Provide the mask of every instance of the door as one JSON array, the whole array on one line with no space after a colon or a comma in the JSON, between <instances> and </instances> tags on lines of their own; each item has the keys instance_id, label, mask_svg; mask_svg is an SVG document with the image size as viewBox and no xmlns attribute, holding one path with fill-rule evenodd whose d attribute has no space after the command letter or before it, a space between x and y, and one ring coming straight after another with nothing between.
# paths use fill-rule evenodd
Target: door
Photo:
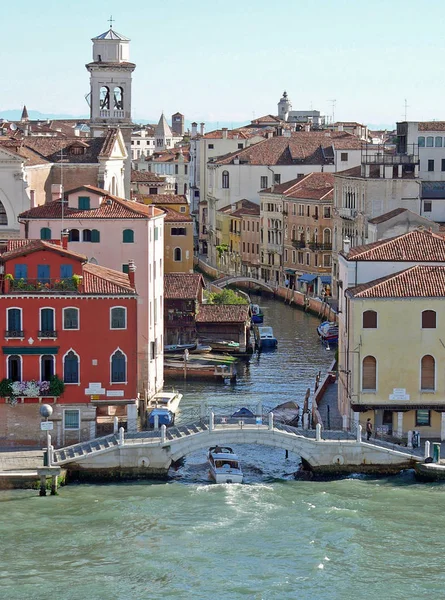
<instances>
[{"instance_id":1,"label":"door","mask_svg":"<svg viewBox=\"0 0 445 600\"><path fill-rule=\"evenodd\" d=\"M51 377L53 377L54 373L54 356L50 355L42 355L41 360L41 381L50 381Z\"/></svg>"}]
</instances>

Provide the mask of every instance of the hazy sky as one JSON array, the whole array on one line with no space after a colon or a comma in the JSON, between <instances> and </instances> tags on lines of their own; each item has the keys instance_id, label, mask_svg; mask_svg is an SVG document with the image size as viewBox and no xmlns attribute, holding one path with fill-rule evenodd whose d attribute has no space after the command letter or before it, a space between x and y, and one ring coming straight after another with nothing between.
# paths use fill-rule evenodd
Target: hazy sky
<instances>
[{"instance_id":1,"label":"hazy sky","mask_svg":"<svg viewBox=\"0 0 445 600\"><path fill-rule=\"evenodd\" d=\"M355 120L370 124L393 123L404 118L404 101L408 103L407 115L410 120L445 119L445 44L443 32L445 5L444 0L282 0L275 2L260 0L182 0L134 2L85 0L66 2L62 0L21 1L9 3L2 33L0 110L19 108L25 103L28 108L48 113L87 114L88 110L84 97L89 90L89 75L84 65L91 60L91 38L107 30L109 15L113 14L115 30L131 39L130 58L137 66L133 76L133 119L156 119L163 109L167 116L179 110L191 121L242 121L277 111L277 103L284 89L288 91L294 110L317 109L332 116L332 100L336 99L335 120Z\"/></svg>"}]
</instances>

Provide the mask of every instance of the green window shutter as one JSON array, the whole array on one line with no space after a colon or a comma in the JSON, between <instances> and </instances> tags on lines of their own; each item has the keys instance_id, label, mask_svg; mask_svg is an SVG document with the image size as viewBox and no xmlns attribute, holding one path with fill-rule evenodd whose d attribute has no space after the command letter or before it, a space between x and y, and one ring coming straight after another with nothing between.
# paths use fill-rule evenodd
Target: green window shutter
<instances>
[{"instance_id":1,"label":"green window shutter","mask_svg":"<svg viewBox=\"0 0 445 600\"><path fill-rule=\"evenodd\" d=\"M90 210L90 197L79 197L78 200L78 208L81 210Z\"/></svg>"},{"instance_id":2,"label":"green window shutter","mask_svg":"<svg viewBox=\"0 0 445 600\"><path fill-rule=\"evenodd\" d=\"M97 230L93 229L91 232L91 242L98 243L100 242L100 232Z\"/></svg>"},{"instance_id":3,"label":"green window shutter","mask_svg":"<svg viewBox=\"0 0 445 600\"><path fill-rule=\"evenodd\" d=\"M40 229L40 239L43 240L50 240L51 238L51 229L50 229L46 227Z\"/></svg>"}]
</instances>

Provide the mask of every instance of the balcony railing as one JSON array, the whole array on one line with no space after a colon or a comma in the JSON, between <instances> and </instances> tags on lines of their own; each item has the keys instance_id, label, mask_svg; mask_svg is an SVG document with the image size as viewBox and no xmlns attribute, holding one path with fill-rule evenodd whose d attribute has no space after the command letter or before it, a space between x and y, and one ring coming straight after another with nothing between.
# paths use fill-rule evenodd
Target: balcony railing
<instances>
[{"instance_id":1,"label":"balcony railing","mask_svg":"<svg viewBox=\"0 0 445 600\"><path fill-rule=\"evenodd\" d=\"M332 244L322 243L317 243L313 242L309 244L309 248L314 251L331 251L332 249Z\"/></svg>"},{"instance_id":2,"label":"balcony railing","mask_svg":"<svg viewBox=\"0 0 445 600\"><path fill-rule=\"evenodd\" d=\"M9 278L9 292L31 292L54 293L78 292L78 288L79 278L75 277L68 277L70 278L48 279L30 279L26 278L14 279Z\"/></svg>"},{"instance_id":3,"label":"balcony railing","mask_svg":"<svg viewBox=\"0 0 445 600\"><path fill-rule=\"evenodd\" d=\"M38 333L38 337L41 338L57 338L57 331L52 329L50 330L39 330Z\"/></svg>"},{"instance_id":4,"label":"balcony railing","mask_svg":"<svg viewBox=\"0 0 445 600\"><path fill-rule=\"evenodd\" d=\"M300 249L302 249L306 247L306 245L305 241L297 240L292 240L292 244L295 248Z\"/></svg>"},{"instance_id":5,"label":"balcony railing","mask_svg":"<svg viewBox=\"0 0 445 600\"><path fill-rule=\"evenodd\" d=\"M5 338L24 338L24 331L22 330L17 330L13 329L15 330L5 330Z\"/></svg>"}]
</instances>

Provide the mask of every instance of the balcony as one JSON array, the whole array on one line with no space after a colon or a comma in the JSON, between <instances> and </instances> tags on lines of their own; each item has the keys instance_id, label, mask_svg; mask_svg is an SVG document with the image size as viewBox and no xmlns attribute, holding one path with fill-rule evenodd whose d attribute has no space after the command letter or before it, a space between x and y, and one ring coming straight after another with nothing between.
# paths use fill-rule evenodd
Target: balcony
<instances>
[{"instance_id":1,"label":"balcony","mask_svg":"<svg viewBox=\"0 0 445 600\"><path fill-rule=\"evenodd\" d=\"M15 330L5 330L5 338L17 338L19 339L24 338L24 331L22 330L17 330L13 329Z\"/></svg>"},{"instance_id":2,"label":"balcony","mask_svg":"<svg viewBox=\"0 0 445 600\"><path fill-rule=\"evenodd\" d=\"M299 249L303 249L307 246L306 245L305 241L297 240L292 240L292 244L295 248Z\"/></svg>"},{"instance_id":3,"label":"balcony","mask_svg":"<svg viewBox=\"0 0 445 600\"><path fill-rule=\"evenodd\" d=\"M51 279L35 279L21 278L16 280L11 276L6 275L5 280L6 286L9 282L9 292L6 287L5 293L19 293L28 292L51 293L69 293L78 292L78 287L81 280L80 276L75 276L67 278Z\"/></svg>"},{"instance_id":4,"label":"balcony","mask_svg":"<svg viewBox=\"0 0 445 600\"><path fill-rule=\"evenodd\" d=\"M340 217L342 218L351 219L351 220L356 218L357 214L358 211L355 209L343 207L339 207L337 210Z\"/></svg>"},{"instance_id":5,"label":"balcony","mask_svg":"<svg viewBox=\"0 0 445 600\"><path fill-rule=\"evenodd\" d=\"M38 338L42 339L57 338L57 331L53 329L49 329L51 330L39 330L38 333Z\"/></svg>"},{"instance_id":6,"label":"balcony","mask_svg":"<svg viewBox=\"0 0 445 600\"><path fill-rule=\"evenodd\" d=\"M331 251L332 249L332 244L311 242L309 245L310 250L315 251Z\"/></svg>"}]
</instances>

